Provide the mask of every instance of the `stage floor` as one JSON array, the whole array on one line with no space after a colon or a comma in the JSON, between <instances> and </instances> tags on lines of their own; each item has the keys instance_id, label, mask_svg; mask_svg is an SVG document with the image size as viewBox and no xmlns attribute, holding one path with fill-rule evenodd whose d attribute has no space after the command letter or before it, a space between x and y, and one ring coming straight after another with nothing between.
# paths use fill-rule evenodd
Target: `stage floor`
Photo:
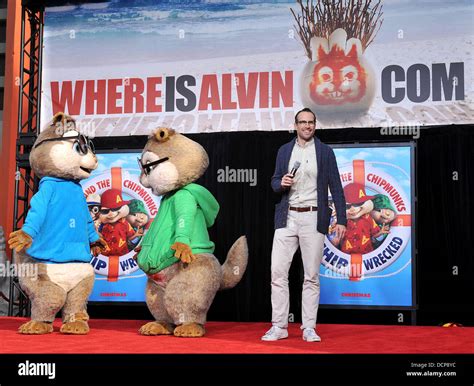
<instances>
[{"instance_id":1,"label":"stage floor","mask_svg":"<svg viewBox=\"0 0 474 386\"><path fill-rule=\"evenodd\" d=\"M323 341L319 343L309 343L302 340L299 324L291 324L289 328L289 338L275 342L264 342L259 339L271 325L267 323L250 323L210 322L206 325L207 333L204 338L177 338L173 336L140 336L137 329L147 321L96 319L90 321L91 332L83 337L59 334L60 320L54 322L55 332L47 335L22 335L17 333L17 328L28 319L22 318L0 317L0 354L13 353L94 353L150 353L167 354L171 353L248 354L269 354L273 353L292 354L333 354L380 353L387 354L406 353L411 354L434 353L446 354L455 353L474 353L474 327L455 327L449 328L425 326L351 325L347 324L318 324L317 331Z\"/></svg>"}]
</instances>

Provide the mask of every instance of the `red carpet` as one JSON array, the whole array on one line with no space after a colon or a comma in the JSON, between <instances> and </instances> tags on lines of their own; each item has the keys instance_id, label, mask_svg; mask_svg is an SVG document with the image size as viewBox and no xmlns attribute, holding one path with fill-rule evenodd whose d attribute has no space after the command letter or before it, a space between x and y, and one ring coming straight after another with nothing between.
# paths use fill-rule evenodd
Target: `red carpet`
<instances>
[{"instance_id":1,"label":"red carpet","mask_svg":"<svg viewBox=\"0 0 474 386\"><path fill-rule=\"evenodd\" d=\"M55 333L47 335L31 336L17 334L17 327L28 319L0 317L0 354L11 353L195 353L252 353L257 354L277 353L296 354L313 353L330 354L381 353L410 353L414 354L425 353L474 353L474 327L451 328L412 326L359 325L324 324L318 326L317 331L322 339L322 343L307 343L302 340L298 324L292 324L289 328L289 339L274 342L264 342L259 339L269 327L270 323L250 323L208 322L207 327L207 336L198 339L188 338L177 338L173 336L140 336L137 331L144 321L130 320L90 320L91 332L85 336L68 336L59 334L60 320L55 320Z\"/></svg>"}]
</instances>

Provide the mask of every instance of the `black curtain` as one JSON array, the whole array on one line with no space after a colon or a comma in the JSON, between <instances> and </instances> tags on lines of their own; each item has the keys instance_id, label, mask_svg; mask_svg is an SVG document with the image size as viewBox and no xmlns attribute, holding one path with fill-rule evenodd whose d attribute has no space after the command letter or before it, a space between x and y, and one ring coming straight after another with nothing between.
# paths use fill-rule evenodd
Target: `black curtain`
<instances>
[{"instance_id":1,"label":"black curtain","mask_svg":"<svg viewBox=\"0 0 474 386\"><path fill-rule=\"evenodd\" d=\"M416 274L418 301L417 324L433 325L453 321L467 325L474 325L474 310L472 296L474 292L472 239L474 215L472 203L474 126L447 126L421 129L420 138L416 140L416 237L417 255ZM198 182L210 190L220 203L221 209L215 225L210 229L210 235L216 246L215 255L222 263L233 242L241 235L246 234L249 246L249 264L243 280L233 289L219 292L208 314L208 320L239 321L271 321L270 286L270 259L272 243L274 206L279 198L271 191L270 183L278 147L295 137L295 132L227 132L193 134L188 136L201 144L209 154L210 165L206 173ZM405 316L401 321L399 310L359 310L320 308L317 321L328 323L367 323L410 324L412 313L402 312ZM413 141L413 137L381 135L379 129L361 129L319 130L316 135L324 142L330 144L342 143L393 142ZM290 310L296 322L301 321L301 293L303 278L301 258L296 254L290 272ZM92 307L90 315L98 317L151 317L144 308L133 308L101 305ZM109 138L97 138L95 142L98 148L143 148L146 137ZM249 182L219 182L217 176L227 169L257 170L256 186L251 186Z\"/></svg>"}]
</instances>

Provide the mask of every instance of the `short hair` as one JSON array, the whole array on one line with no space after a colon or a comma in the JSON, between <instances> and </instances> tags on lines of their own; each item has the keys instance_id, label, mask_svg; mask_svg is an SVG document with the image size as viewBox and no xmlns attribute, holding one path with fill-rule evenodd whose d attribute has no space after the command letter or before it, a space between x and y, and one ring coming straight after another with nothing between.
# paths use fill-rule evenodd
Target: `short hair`
<instances>
[{"instance_id":1,"label":"short hair","mask_svg":"<svg viewBox=\"0 0 474 386\"><path fill-rule=\"evenodd\" d=\"M308 112L312 114L314 118L315 123L317 119L316 116L316 114L310 109L306 107L296 113L295 118L295 123L298 123L298 115L303 112Z\"/></svg>"}]
</instances>

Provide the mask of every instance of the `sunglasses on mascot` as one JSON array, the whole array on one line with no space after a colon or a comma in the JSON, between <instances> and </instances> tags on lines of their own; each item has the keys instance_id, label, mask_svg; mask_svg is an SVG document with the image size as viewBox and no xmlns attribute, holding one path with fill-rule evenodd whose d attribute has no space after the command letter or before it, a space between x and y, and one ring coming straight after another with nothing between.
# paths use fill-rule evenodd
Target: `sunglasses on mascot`
<instances>
[{"instance_id":1,"label":"sunglasses on mascot","mask_svg":"<svg viewBox=\"0 0 474 386\"><path fill-rule=\"evenodd\" d=\"M107 209L109 208L105 209L100 209L100 214L106 215L109 214L110 211L114 212L118 212L121 208L122 207L117 207L119 208Z\"/></svg>"},{"instance_id":2,"label":"sunglasses on mascot","mask_svg":"<svg viewBox=\"0 0 474 386\"><path fill-rule=\"evenodd\" d=\"M100 211L101 207L97 205L89 205L88 208L89 206L89 211L94 214L98 214Z\"/></svg>"},{"instance_id":3,"label":"sunglasses on mascot","mask_svg":"<svg viewBox=\"0 0 474 386\"><path fill-rule=\"evenodd\" d=\"M80 154L85 155L87 154L89 149L95 154L95 148L92 141L82 134L78 134L80 135L69 137L64 137L45 139L34 145L34 149L46 142L74 140L73 146Z\"/></svg>"},{"instance_id":4,"label":"sunglasses on mascot","mask_svg":"<svg viewBox=\"0 0 474 386\"><path fill-rule=\"evenodd\" d=\"M148 176L153 168L155 166L168 160L169 160L169 157L165 157L156 161L145 163L147 164L143 164L140 158L137 158L137 161L141 170L142 170L144 174Z\"/></svg>"}]
</instances>

